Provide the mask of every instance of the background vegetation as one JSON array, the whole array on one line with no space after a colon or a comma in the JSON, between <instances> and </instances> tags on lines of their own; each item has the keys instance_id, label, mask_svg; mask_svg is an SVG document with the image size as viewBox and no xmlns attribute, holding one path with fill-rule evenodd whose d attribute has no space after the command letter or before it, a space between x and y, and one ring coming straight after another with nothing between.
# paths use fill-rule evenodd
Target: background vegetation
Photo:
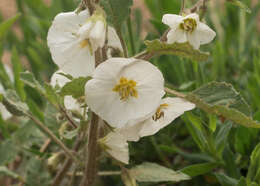
<instances>
[{"instance_id":1,"label":"background vegetation","mask_svg":"<svg viewBox=\"0 0 260 186\"><path fill-rule=\"evenodd\" d=\"M161 185L202 186L212 185L235 186L241 186L245 185L252 186L260 185L260 145L259 129L249 129L235 124L227 120L211 115L199 110L195 110L186 114L158 133L154 136L144 138L139 142L130 144L131 165L136 165L145 162L154 162L176 170L182 170L194 178L177 184L167 183ZM260 121L260 34L258 17L260 6L259 1L242 0L244 4L251 8L250 14L244 10L226 3L217 1L210 1L205 20L217 33L215 41L209 45L202 47L202 50L210 52L211 56L207 62L198 62L172 56L163 56L155 58L151 61L160 68L168 84L181 92L191 91L211 81L224 81L232 84L242 95L252 108L253 118ZM17 16L11 19L15 20L20 30L19 35L11 29L7 29L13 20L4 21L0 16L0 80L5 89L15 89L18 93L21 100L25 101L33 115L58 135L60 124L56 117L57 112L45 98L41 96L38 90L25 85L20 78L20 73L28 69L32 71L37 80L41 83L49 80L51 76L57 69L51 58L46 42L47 32L55 15L63 11L71 11L75 9L79 2L68 0L53 0L50 5L46 5L42 0L16 0L18 11ZM0 185L7 186L20 184L24 181L26 186L44 186L49 184L57 170L50 170L47 165L47 159L60 150L53 142L44 150L43 145L49 140L36 126L33 121L23 118L14 117L7 121L3 120L0 114L0 175ZM143 20L142 11L133 9L131 19L124 24L124 36L127 42L130 55L140 52L145 48L142 37L150 40L160 37L167 28L161 21L162 15L166 13L173 13L178 14L180 10L180 0L143 0L150 13L150 26L144 26L148 20ZM6 75L1 57L4 51L12 52L11 63L14 74L14 82ZM124 185L118 175L111 177L100 177L98 185ZM108 158L101 160L101 170L118 170ZM70 147L74 145L75 138L62 140ZM131 23L134 38L132 42L128 29ZM146 186L159 185L153 183L140 183L140 185ZM192 5L192 1L188 1L187 6ZM71 172L77 168L73 165ZM65 178L70 180L70 175ZM61 165L56 168L60 169Z\"/></svg>"}]
</instances>

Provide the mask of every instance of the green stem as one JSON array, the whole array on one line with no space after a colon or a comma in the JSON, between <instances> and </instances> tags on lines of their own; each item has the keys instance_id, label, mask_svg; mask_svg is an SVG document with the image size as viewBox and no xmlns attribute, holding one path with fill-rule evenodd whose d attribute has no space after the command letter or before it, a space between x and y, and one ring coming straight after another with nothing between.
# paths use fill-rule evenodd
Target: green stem
<instances>
[{"instance_id":1,"label":"green stem","mask_svg":"<svg viewBox=\"0 0 260 186\"><path fill-rule=\"evenodd\" d=\"M130 40L131 52L132 50L132 54L133 56L136 52L134 41L132 29L132 25L130 15L127 20L127 26Z\"/></svg>"},{"instance_id":2,"label":"green stem","mask_svg":"<svg viewBox=\"0 0 260 186\"><path fill-rule=\"evenodd\" d=\"M181 98L185 98L186 96L186 95L177 91L170 89L166 87L165 88L164 90L166 90L164 91L170 94L174 95Z\"/></svg>"},{"instance_id":3,"label":"green stem","mask_svg":"<svg viewBox=\"0 0 260 186\"><path fill-rule=\"evenodd\" d=\"M128 56L128 53L126 44L123 38L123 36L121 31L118 27L116 30L118 36L123 49L123 53L125 58L129 57Z\"/></svg>"}]
</instances>

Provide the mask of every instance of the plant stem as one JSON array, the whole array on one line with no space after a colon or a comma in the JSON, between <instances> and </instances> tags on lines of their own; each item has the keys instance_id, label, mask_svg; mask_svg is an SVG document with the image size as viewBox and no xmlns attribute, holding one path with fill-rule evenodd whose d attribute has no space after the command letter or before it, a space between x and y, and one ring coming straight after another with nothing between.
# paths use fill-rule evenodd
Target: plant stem
<instances>
[{"instance_id":1,"label":"plant stem","mask_svg":"<svg viewBox=\"0 0 260 186\"><path fill-rule=\"evenodd\" d=\"M123 38L122 33L120 29L121 28L116 28L116 31L118 36L120 40L121 45L122 45L124 57L128 58L126 57L128 57L128 53L126 44Z\"/></svg>"},{"instance_id":2,"label":"plant stem","mask_svg":"<svg viewBox=\"0 0 260 186\"><path fill-rule=\"evenodd\" d=\"M64 150L65 154L76 162L78 162L78 160L75 156L71 151L71 150L66 147L62 142L62 141L57 138L52 132L49 128L48 128L40 121L30 114L27 114L28 117L33 121L34 121L37 126L44 132L58 145Z\"/></svg>"},{"instance_id":3,"label":"plant stem","mask_svg":"<svg viewBox=\"0 0 260 186\"><path fill-rule=\"evenodd\" d=\"M170 89L166 87L163 89L168 93L176 96L181 98L185 98L187 96L185 94L178 92L174 90Z\"/></svg>"},{"instance_id":4,"label":"plant stem","mask_svg":"<svg viewBox=\"0 0 260 186\"><path fill-rule=\"evenodd\" d=\"M83 181L82 180L81 186L91 186L94 184L96 175L97 175L97 161L98 151L98 147L97 143L99 134L99 127L98 123L99 121L99 117L94 113L92 113L92 117L91 122L89 126L88 142L87 147L87 154L86 167L85 169Z\"/></svg>"},{"instance_id":5,"label":"plant stem","mask_svg":"<svg viewBox=\"0 0 260 186\"><path fill-rule=\"evenodd\" d=\"M71 118L66 109L60 106L60 110L64 115L69 122L72 127L76 129L78 126L77 125L72 118Z\"/></svg>"},{"instance_id":6,"label":"plant stem","mask_svg":"<svg viewBox=\"0 0 260 186\"><path fill-rule=\"evenodd\" d=\"M132 25L130 15L127 20L127 26L130 40L131 52L132 50L132 54L133 56L136 52L134 41L132 29Z\"/></svg>"},{"instance_id":7,"label":"plant stem","mask_svg":"<svg viewBox=\"0 0 260 186\"><path fill-rule=\"evenodd\" d=\"M185 0L182 0L181 3L181 7L180 14L181 16L184 12L185 8Z\"/></svg>"},{"instance_id":8,"label":"plant stem","mask_svg":"<svg viewBox=\"0 0 260 186\"><path fill-rule=\"evenodd\" d=\"M90 14L91 15L92 15L95 9L95 8L92 3L92 0L83 0L84 3L87 9L89 10Z\"/></svg>"},{"instance_id":9,"label":"plant stem","mask_svg":"<svg viewBox=\"0 0 260 186\"><path fill-rule=\"evenodd\" d=\"M99 126L99 118L93 111L92 114L91 123L89 124L88 135L87 152L87 156L85 169L84 176L81 182L81 186L91 186L94 184L97 173L97 166L98 164L97 157L99 153L98 145L99 131L100 127ZM98 49L95 53L95 65L97 66L101 63L103 62L102 49Z\"/></svg>"},{"instance_id":10,"label":"plant stem","mask_svg":"<svg viewBox=\"0 0 260 186\"><path fill-rule=\"evenodd\" d=\"M52 184L52 186L59 186L63 179L65 177L67 172L71 166L73 162L71 158L69 157L68 157L65 162L61 169L60 169L56 175ZM82 142L82 138L80 137L79 136L73 148L73 149L76 153L78 151L80 147Z\"/></svg>"}]
</instances>

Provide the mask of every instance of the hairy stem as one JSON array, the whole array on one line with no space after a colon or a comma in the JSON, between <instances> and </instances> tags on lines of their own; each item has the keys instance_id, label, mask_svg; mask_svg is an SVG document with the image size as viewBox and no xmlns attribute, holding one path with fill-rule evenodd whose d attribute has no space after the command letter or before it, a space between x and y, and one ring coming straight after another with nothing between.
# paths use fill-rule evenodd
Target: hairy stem
<instances>
[{"instance_id":1,"label":"hairy stem","mask_svg":"<svg viewBox=\"0 0 260 186\"><path fill-rule=\"evenodd\" d=\"M86 166L84 174L84 177L81 186L91 186L94 184L97 173L97 161L98 151L98 147L97 143L99 134L99 127L98 123L99 121L99 117L94 113L92 113L92 117L91 122L89 126L88 142L87 147L87 155Z\"/></svg>"},{"instance_id":2,"label":"hairy stem","mask_svg":"<svg viewBox=\"0 0 260 186\"><path fill-rule=\"evenodd\" d=\"M181 16L184 12L185 8L185 0L182 0L181 3L181 7L180 14Z\"/></svg>"},{"instance_id":3,"label":"hairy stem","mask_svg":"<svg viewBox=\"0 0 260 186\"><path fill-rule=\"evenodd\" d=\"M91 186L94 184L96 176L97 176L97 166L98 164L97 157L99 153L98 151L98 147L99 129L100 129L99 124L99 117L93 112L92 111L92 116L90 126L89 124L88 135L87 152L87 156L85 168L84 176L81 183L81 186ZM97 66L101 63L103 62L102 49L98 49L95 53L95 65Z\"/></svg>"},{"instance_id":4,"label":"hairy stem","mask_svg":"<svg viewBox=\"0 0 260 186\"><path fill-rule=\"evenodd\" d=\"M67 120L68 120L70 125L75 129L78 127L77 125L68 113L66 109L60 106L60 110L64 115Z\"/></svg>"},{"instance_id":5,"label":"hairy stem","mask_svg":"<svg viewBox=\"0 0 260 186\"><path fill-rule=\"evenodd\" d=\"M91 16L94 12L95 8L92 2L92 0L83 0L84 3L87 9L89 10Z\"/></svg>"},{"instance_id":6,"label":"hairy stem","mask_svg":"<svg viewBox=\"0 0 260 186\"><path fill-rule=\"evenodd\" d=\"M185 98L187 96L185 94L178 92L174 90L170 89L166 87L165 86L165 91L170 94L174 95L181 98Z\"/></svg>"}]
</instances>

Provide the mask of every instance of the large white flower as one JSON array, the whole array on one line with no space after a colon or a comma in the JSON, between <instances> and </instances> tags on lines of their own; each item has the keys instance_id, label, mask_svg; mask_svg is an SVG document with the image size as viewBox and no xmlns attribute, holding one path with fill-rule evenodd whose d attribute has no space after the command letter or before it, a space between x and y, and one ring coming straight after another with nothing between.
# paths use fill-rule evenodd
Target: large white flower
<instances>
[{"instance_id":1,"label":"large white flower","mask_svg":"<svg viewBox=\"0 0 260 186\"><path fill-rule=\"evenodd\" d=\"M122 134L129 141L137 141L142 137L153 135L163 128L170 124L170 123L181 115L186 111L187 111L191 110L195 108L195 105L183 99L179 98L172 98L168 97L161 100L160 106L157 109L153 116L135 125L131 126L127 126L121 129L115 130L118 132Z\"/></svg>"},{"instance_id":2,"label":"large white flower","mask_svg":"<svg viewBox=\"0 0 260 186\"><path fill-rule=\"evenodd\" d=\"M200 45L205 44L206 44L212 41L216 35L216 33L204 23L200 22L199 17L197 14L193 13L186 16L182 16L173 14L165 14L162 19L163 23L168 25L171 29L167 35L167 43L171 44L176 42L178 43L182 43L189 42L194 48L195 49L199 49Z\"/></svg>"},{"instance_id":3,"label":"large white flower","mask_svg":"<svg viewBox=\"0 0 260 186\"><path fill-rule=\"evenodd\" d=\"M66 109L71 111L75 111L82 115L84 114L84 108L82 108L80 103L74 98L71 96L65 96L64 99L64 105ZM70 80L64 76L59 73L64 73L64 72L60 70L58 71L57 71L52 75L50 84L51 84L52 87L56 87L57 85L61 88L62 87L67 83L71 81Z\"/></svg>"},{"instance_id":4,"label":"large white flower","mask_svg":"<svg viewBox=\"0 0 260 186\"><path fill-rule=\"evenodd\" d=\"M100 14L96 15L90 16L86 9L78 14L75 12L71 12L61 13L56 16L49 30L47 40L52 56L54 62L58 65L59 69L66 73L70 74L74 77L87 76L91 76L95 68L95 58L94 51L99 47L103 47L105 42L106 30L106 24L104 19ZM108 38L108 47L118 48L116 49L122 50L119 38L112 27L108 27L107 40Z\"/></svg>"},{"instance_id":5,"label":"large white flower","mask_svg":"<svg viewBox=\"0 0 260 186\"><path fill-rule=\"evenodd\" d=\"M164 81L163 76L159 69L150 63L149 62L133 58L111 58L98 66L93 74L93 78L87 82L85 89L87 103L91 110L94 112L113 127L119 128L123 127L128 123L134 123L138 121L142 121L154 112L160 104L161 99L164 94Z\"/></svg>"},{"instance_id":6,"label":"large white flower","mask_svg":"<svg viewBox=\"0 0 260 186\"><path fill-rule=\"evenodd\" d=\"M108 135L103 138L99 140L99 143L104 147L105 151L115 159L125 164L128 164L129 162L129 153L128 144L126 138L119 133L114 132L110 132Z\"/></svg>"}]
</instances>

